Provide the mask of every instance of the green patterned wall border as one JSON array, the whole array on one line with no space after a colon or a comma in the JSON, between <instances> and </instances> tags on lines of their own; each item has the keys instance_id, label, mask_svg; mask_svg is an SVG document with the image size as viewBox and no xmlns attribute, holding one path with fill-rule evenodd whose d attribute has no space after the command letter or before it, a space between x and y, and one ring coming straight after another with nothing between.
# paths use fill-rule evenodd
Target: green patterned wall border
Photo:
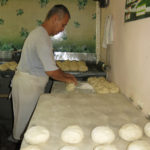
<instances>
[{"instance_id":1,"label":"green patterned wall border","mask_svg":"<svg viewBox=\"0 0 150 150\"><path fill-rule=\"evenodd\" d=\"M88 0L78 0L78 6L79 10L82 9L84 9L88 2Z\"/></svg>"},{"instance_id":2,"label":"green patterned wall border","mask_svg":"<svg viewBox=\"0 0 150 150\"><path fill-rule=\"evenodd\" d=\"M17 14L15 15L19 16L20 14L20 16L24 13L23 9L20 9L16 10Z\"/></svg>"},{"instance_id":3,"label":"green patterned wall border","mask_svg":"<svg viewBox=\"0 0 150 150\"><path fill-rule=\"evenodd\" d=\"M4 23L4 21L1 17L0 19L0 25L3 25Z\"/></svg>"},{"instance_id":4,"label":"green patterned wall border","mask_svg":"<svg viewBox=\"0 0 150 150\"><path fill-rule=\"evenodd\" d=\"M54 40L54 49L57 51L79 52L95 52L96 42L96 32L95 34L96 29L95 25L96 15L95 11L87 11L90 9L95 10L95 2L91 3L93 2L86 0L71 0L73 1L67 0L30 0L28 6L28 10L31 11L33 6L29 4L31 3L36 5L36 9L38 9L38 3L41 9L41 10L48 9L55 3L57 4L59 2L68 3L66 4L75 9L76 9L75 12L72 12L73 16L70 21L69 24L69 30L67 26L67 32L71 32L71 34L65 34L60 38L63 40L58 42ZM37 26L40 26L43 22L44 18L40 17L34 18L34 15L37 16L33 13L30 14L33 15L34 20L30 20L30 19L27 12L27 8L22 5L20 8L14 6L16 12L10 12L10 9L8 14L7 13L7 7L9 10L12 3L16 3L22 2L18 0L0 0L1 8L5 8L1 14L1 9L0 10L0 50L7 50L22 49L23 44L29 33L29 32ZM12 21L16 21L16 25L20 28L11 31L11 25L8 25L8 22L9 15L14 17L15 14L18 19ZM1 29L6 26L10 26L9 31L6 31L6 33L1 36L1 32L5 33L1 30ZM85 14L85 10L90 15L90 19L88 15L82 15L83 11ZM7 32L13 32L8 36L4 36L9 33ZM24 1L24 4L28 4L26 0L21 0ZM27 20L27 24L23 23L24 19L25 20ZM87 20L86 19L90 22L85 21L86 25L83 20ZM15 24L12 24L12 27L15 27ZM6 13L8 18L7 16L2 14ZM77 17L76 13L77 11L78 15ZM78 41L80 38L81 42ZM23 20L21 23L20 20ZM73 8L69 8L70 10ZM76 4L76 6L73 5ZM41 15L36 15L39 16Z\"/></svg>"},{"instance_id":5,"label":"green patterned wall border","mask_svg":"<svg viewBox=\"0 0 150 150\"><path fill-rule=\"evenodd\" d=\"M40 0L39 3L40 1L41 8L46 7L46 6L49 2L49 0Z\"/></svg>"},{"instance_id":6,"label":"green patterned wall border","mask_svg":"<svg viewBox=\"0 0 150 150\"><path fill-rule=\"evenodd\" d=\"M0 2L1 6L7 5L5 4L9 1L7 0L1 0Z\"/></svg>"}]
</instances>

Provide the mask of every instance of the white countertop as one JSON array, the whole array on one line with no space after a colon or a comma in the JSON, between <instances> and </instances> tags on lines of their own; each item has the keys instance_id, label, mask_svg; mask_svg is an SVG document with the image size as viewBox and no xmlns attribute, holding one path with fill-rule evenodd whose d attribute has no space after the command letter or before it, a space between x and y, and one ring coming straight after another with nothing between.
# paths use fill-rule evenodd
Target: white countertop
<instances>
[{"instance_id":1,"label":"white countertop","mask_svg":"<svg viewBox=\"0 0 150 150\"><path fill-rule=\"evenodd\" d=\"M121 126L126 123L135 123L139 125L143 128L146 122L148 122L140 111L136 109L126 97L120 94L107 94L103 95L97 94L91 91L77 90L73 92L69 92L65 91L65 84L60 82L54 82L51 94L43 94L40 98L28 128L32 126L38 125L46 127L49 131L51 136L49 140L45 143L40 145L41 150L59 150L63 145L68 145L61 140L60 136L64 128L71 125L79 125L83 130L85 136L83 140L80 144L76 144L77 148L78 146L80 150L92 150L96 145L91 139L90 135L93 128L97 126L103 125L111 127L114 131L116 135L116 139L115 139L114 143L119 150L126 150L126 148L129 143L121 139L118 135L118 131ZM21 147L29 145L23 140ZM145 136L142 138L150 142L150 138L146 138Z\"/></svg>"}]
</instances>

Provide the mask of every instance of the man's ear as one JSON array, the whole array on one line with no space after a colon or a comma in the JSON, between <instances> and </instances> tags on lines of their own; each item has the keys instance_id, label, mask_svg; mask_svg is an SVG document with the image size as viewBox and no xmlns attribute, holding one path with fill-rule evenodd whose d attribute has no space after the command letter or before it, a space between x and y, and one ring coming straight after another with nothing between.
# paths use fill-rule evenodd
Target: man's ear
<instances>
[{"instance_id":1,"label":"man's ear","mask_svg":"<svg viewBox=\"0 0 150 150\"><path fill-rule=\"evenodd\" d=\"M56 14L52 16L53 21L56 22L58 19L59 21L59 16Z\"/></svg>"}]
</instances>

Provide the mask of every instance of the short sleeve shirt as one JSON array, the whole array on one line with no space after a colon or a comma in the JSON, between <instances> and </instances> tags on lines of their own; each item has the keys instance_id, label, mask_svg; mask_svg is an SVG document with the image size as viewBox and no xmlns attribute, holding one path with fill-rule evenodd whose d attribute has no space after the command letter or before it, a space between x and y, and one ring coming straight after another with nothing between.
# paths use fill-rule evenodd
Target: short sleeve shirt
<instances>
[{"instance_id":1,"label":"short sleeve shirt","mask_svg":"<svg viewBox=\"0 0 150 150\"><path fill-rule=\"evenodd\" d=\"M38 27L30 33L26 40L25 41L22 51L21 58L18 65L17 70L24 72L26 72L32 75L41 76L47 76L45 72L48 71L53 71L58 69L58 68L54 59L52 42L47 32L44 28L45 27L39 26L41 27Z\"/></svg>"}]
</instances>

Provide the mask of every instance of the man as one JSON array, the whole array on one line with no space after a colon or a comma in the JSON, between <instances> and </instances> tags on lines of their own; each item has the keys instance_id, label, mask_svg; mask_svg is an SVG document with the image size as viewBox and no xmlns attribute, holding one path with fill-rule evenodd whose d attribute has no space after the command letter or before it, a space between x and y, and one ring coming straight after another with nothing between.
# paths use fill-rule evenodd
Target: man
<instances>
[{"instance_id":1,"label":"man","mask_svg":"<svg viewBox=\"0 0 150 150\"><path fill-rule=\"evenodd\" d=\"M77 84L77 80L73 75L65 73L58 68L55 63L52 48L52 44L49 36L52 36L58 33L63 31L68 22L70 18L70 15L68 10L65 6L61 5L55 5L48 13L46 18L43 24L39 27L32 31L27 38L24 44L20 61L18 65L17 70L14 77L12 81L12 96L13 100L14 120L13 135L14 139L20 140L22 135L24 132L27 125L36 105L37 101L39 97L44 91L45 86L48 80L48 76L56 80L62 81L68 83L72 83Z\"/></svg>"}]
</instances>

